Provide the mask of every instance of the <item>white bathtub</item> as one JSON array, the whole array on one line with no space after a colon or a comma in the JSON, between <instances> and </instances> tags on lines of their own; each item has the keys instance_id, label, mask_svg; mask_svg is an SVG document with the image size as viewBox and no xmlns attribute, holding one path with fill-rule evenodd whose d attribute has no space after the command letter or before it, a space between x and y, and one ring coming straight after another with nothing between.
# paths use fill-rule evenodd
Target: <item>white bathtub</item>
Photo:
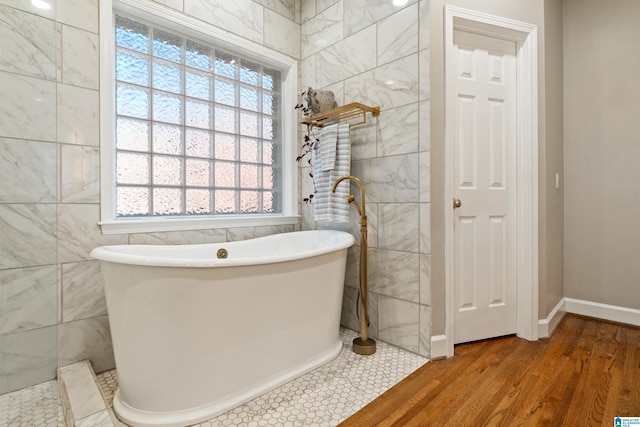
<instances>
[{"instance_id":1,"label":"white bathtub","mask_svg":"<svg viewBox=\"0 0 640 427\"><path fill-rule=\"evenodd\" d=\"M349 233L324 230L287 233L232 243L166 246L152 245L106 246L93 249L91 256L101 261L119 388L114 398L114 409L122 420L134 426L185 426L209 419L268 391L333 359L340 353L342 346L338 336L347 250L355 241ZM221 247L228 251L228 259L217 259L216 254Z\"/></svg>"}]
</instances>

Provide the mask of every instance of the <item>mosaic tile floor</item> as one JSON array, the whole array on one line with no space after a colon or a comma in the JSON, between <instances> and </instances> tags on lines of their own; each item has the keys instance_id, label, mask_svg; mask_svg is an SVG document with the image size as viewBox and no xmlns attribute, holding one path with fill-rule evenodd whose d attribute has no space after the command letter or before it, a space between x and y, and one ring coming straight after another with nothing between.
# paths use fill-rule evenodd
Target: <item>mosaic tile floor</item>
<instances>
[{"instance_id":1,"label":"mosaic tile floor","mask_svg":"<svg viewBox=\"0 0 640 427\"><path fill-rule=\"evenodd\" d=\"M296 426L313 427L335 426L353 414L421 366L426 363L427 359L381 342L377 342L377 352L370 356L363 356L352 353L351 343L358 333L341 327L340 337L344 345L341 353L336 359L317 369L279 387L251 401L215 418L197 425L199 427L240 426L275 426L292 427ZM113 395L118 386L115 369L97 375L98 381L104 392L108 402L112 404Z\"/></svg>"},{"instance_id":2,"label":"mosaic tile floor","mask_svg":"<svg viewBox=\"0 0 640 427\"><path fill-rule=\"evenodd\" d=\"M58 427L64 425L63 417L61 408L58 403L58 388L57 381L53 380L17 391L5 394L0 396L0 427Z\"/></svg>"}]
</instances>

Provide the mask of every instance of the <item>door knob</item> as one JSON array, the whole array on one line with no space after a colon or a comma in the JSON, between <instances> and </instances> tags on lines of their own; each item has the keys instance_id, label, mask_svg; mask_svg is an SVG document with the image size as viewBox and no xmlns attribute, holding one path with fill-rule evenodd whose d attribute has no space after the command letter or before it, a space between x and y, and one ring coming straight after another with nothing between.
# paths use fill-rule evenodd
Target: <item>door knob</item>
<instances>
[{"instance_id":1,"label":"door knob","mask_svg":"<svg viewBox=\"0 0 640 427\"><path fill-rule=\"evenodd\" d=\"M453 205L454 209L459 208L462 206L462 203L460 199L456 198L454 198L453 201Z\"/></svg>"}]
</instances>

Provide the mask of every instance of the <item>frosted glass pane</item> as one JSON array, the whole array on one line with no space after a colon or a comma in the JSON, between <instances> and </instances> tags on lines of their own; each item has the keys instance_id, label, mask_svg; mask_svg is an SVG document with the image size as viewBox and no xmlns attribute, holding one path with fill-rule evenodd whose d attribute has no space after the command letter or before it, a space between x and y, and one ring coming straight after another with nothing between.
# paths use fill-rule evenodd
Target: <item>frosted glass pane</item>
<instances>
[{"instance_id":1,"label":"frosted glass pane","mask_svg":"<svg viewBox=\"0 0 640 427\"><path fill-rule=\"evenodd\" d=\"M240 188L258 188L258 165L252 165L242 164L240 167Z\"/></svg>"},{"instance_id":2,"label":"frosted glass pane","mask_svg":"<svg viewBox=\"0 0 640 427\"><path fill-rule=\"evenodd\" d=\"M150 197L148 187L118 187L116 191L116 200L117 210L116 214L118 217L127 216L144 216L149 215Z\"/></svg>"},{"instance_id":3,"label":"frosted glass pane","mask_svg":"<svg viewBox=\"0 0 640 427\"><path fill-rule=\"evenodd\" d=\"M274 183L274 171L272 167L263 167L263 177L262 188L269 189L273 189L275 188Z\"/></svg>"},{"instance_id":4,"label":"frosted glass pane","mask_svg":"<svg viewBox=\"0 0 640 427\"><path fill-rule=\"evenodd\" d=\"M182 124L182 97L170 95L169 94L154 92L153 95L153 120L177 124Z\"/></svg>"},{"instance_id":5,"label":"frosted glass pane","mask_svg":"<svg viewBox=\"0 0 640 427\"><path fill-rule=\"evenodd\" d=\"M116 78L117 80L144 86L149 86L149 62L148 58L135 55L131 53L119 50L116 54Z\"/></svg>"},{"instance_id":6,"label":"frosted glass pane","mask_svg":"<svg viewBox=\"0 0 640 427\"><path fill-rule=\"evenodd\" d=\"M206 74L187 71L186 74L186 95L189 96L206 100L210 100L211 96L211 90L210 77Z\"/></svg>"},{"instance_id":7,"label":"frosted glass pane","mask_svg":"<svg viewBox=\"0 0 640 427\"><path fill-rule=\"evenodd\" d=\"M259 101L259 96L257 90L246 87L240 87L240 106L241 108L253 111L258 111Z\"/></svg>"},{"instance_id":8,"label":"frosted glass pane","mask_svg":"<svg viewBox=\"0 0 640 427\"><path fill-rule=\"evenodd\" d=\"M275 210L274 201L274 194L270 192L263 192L262 196L263 198L263 207L262 211L265 213L273 213L277 210Z\"/></svg>"},{"instance_id":9,"label":"frosted glass pane","mask_svg":"<svg viewBox=\"0 0 640 427\"><path fill-rule=\"evenodd\" d=\"M262 125L262 138L269 140L281 140L281 134L280 121L267 116L263 116Z\"/></svg>"},{"instance_id":10,"label":"frosted glass pane","mask_svg":"<svg viewBox=\"0 0 640 427\"><path fill-rule=\"evenodd\" d=\"M215 73L219 75L234 79L236 78L236 65L238 61L234 55L228 54L223 52L217 51L215 58Z\"/></svg>"},{"instance_id":11,"label":"frosted glass pane","mask_svg":"<svg viewBox=\"0 0 640 427\"><path fill-rule=\"evenodd\" d=\"M262 163L267 164L273 165L274 164L278 164L280 160L280 145L278 144L266 141L263 141L262 146Z\"/></svg>"},{"instance_id":12,"label":"frosted glass pane","mask_svg":"<svg viewBox=\"0 0 640 427\"><path fill-rule=\"evenodd\" d=\"M116 147L119 149L135 151L149 151L149 122L118 117L116 123Z\"/></svg>"},{"instance_id":13,"label":"frosted glass pane","mask_svg":"<svg viewBox=\"0 0 640 427\"><path fill-rule=\"evenodd\" d=\"M208 131L204 131L192 129L187 129L185 137L186 152L187 156L210 158L211 156L211 133Z\"/></svg>"},{"instance_id":14,"label":"frosted glass pane","mask_svg":"<svg viewBox=\"0 0 640 427\"><path fill-rule=\"evenodd\" d=\"M241 60L240 77L240 81L251 84L256 86L259 84L259 80L261 68L262 67L258 64L243 59Z\"/></svg>"},{"instance_id":15,"label":"frosted glass pane","mask_svg":"<svg viewBox=\"0 0 640 427\"><path fill-rule=\"evenodd\" d=\"M189 126L206 129L211 129L211 105L210 103L186 99L186 125Z\"/></svg>"},{"instance_id":16,"label":"frosted glass pane","mask_svg":"<svg viewBox=\"0 0 640 427\"><path fill-rule=\"evenodd\" d=\"M116 16L115 20L116 22L115 37L117 45L141 52L145 53L149 53L149 29L147 25L120 16Z\"/></svg>"},{"instance_id":17,"label":"frosted glass pane","mask_svg":"<svg viewBox=\"0 0 640 427\"><path fill-rule=\"evenodd\" d=\"M186 159L186 186L207 187L211 185L211 180L212 162L204 160Z\"/></svg>"},{"instance_id":18,"label":"frosted glass pane","mask_svg":"<svg viewBox=\"0 0 640 427\"><path fill-rule=\"evenodd\" d=\"M215 101L219 103L235 106L236 102L236 85L231 82L221 79L216 79L215 84Z\"/></svg>"},{"instance_id":19,"label":"frosted glass pane","mask_svg":"<svg viewBox=\"0 0 640 427\"><path fill-rule=\"evenodd\" d=\"M281 115L281 97L277 95L273 95L264 93L263 96L263 101L262 106L264 114L273 115Z\"/></svg>"},{"instance_id":20,"label":"frosted glass pane","mask_svg":"<svg viewBox=\"0 0 640 427\"><path fill-rule=\"evenodd\" d=\"M282 92L281 87L282 76L282 72L274 69L264 68L263 73L263 78L262 87L265 89L280 93Z\"/></svg>"},{"instance_id":21,"label":"frosted glass pane","mask_svg":"<svg viewBox=\"0 0 640 427\"><path fill-rule=\"evenodd\" d=\"M153 185L183 185L182 175L183 159L178 157L163 156L153 155Z\"/></svg>"},{"instance_id":22,"label":"frosted glass pane","mask_svg":"<svg viewBox=\"0 0 640 427\"><path fill-rule=\"evenodd\" d=\"M235 213L236 199L237 195L235 191L225 190L215 190L215 214Z\"/></svg>"},{"instance_id":23,"label":"frosted glass pane","mask_svg":"<svg viewBox=\"0 0 640 427\"><path fill-rule=\"evenodd\" d=\"M221 132L236 133L236 117L237 113L235 109L230 108L221 106L215 106L215 130Z\"/></svg>"},{"instance_id":24,"label":"frosted glass pane","mask_svg":"<svg viewBox=\"0 0 640 427\"><path fill-rule=\"evenodd\" d=\"M116 182L119 184L149 184L149 155L145 154L118 152L116 158Z\"/></svg>"},{"instance_id":25,"label":"frosted glass pane","mask_svg":"<svg viewBox=\"0 0 640 427\"><path fill-rule=\"evenodd\" d=\"M183 199L182 194L183 190L171 188L153 188L153 215L174 215L183 213Z\"/></svg>"},{"instance_id":26,"label":"frosted glass pane","mask_svg":"<svg viewBox=\"0 0 640 427\"><path fill-rule=\"evenodd\" d=\"M258 137L258 115L256 114L245 112L241 112L240 121L240 132L242 135Z\"/></svg>"},{"instance_id":27,"label":"frosted glass pane","mask_svg":"<svg viewBox=\"0 0 640 427\"><path fill-rule=\"evenodd\" d=\"M236 160L236 137L232 135L228 135L216 133L215 140L215 158L225 160Z\"/></svg>"},{"instance_id":28,"label":"frosted glass pane","mask_svg":"<svg viewBox=\"0 0 640 427\"><path fill-rule=\"evenodd\" d=\"M254 213L259 212L259 193L254 191L241 191L240 197L241 213Z\"/></svg>"},{"instance_id":29,"label":"frosted glass pane","mask_svg":"<svg viewBox=\"0 0 640 427\"><path fill-rule=\"evenodd\" d=\"M186 208L187 214L210 214L211 212L210 206L211 206L211 190L186 189Z\"/></svg>"},{"instance_id":30,"label":"frosted glass pane","mask_svg":"<svg viewBox=\"0 0 640 427\"><path fill-rule=\"evenodd\" d=\"M187 39L186 46L186 65L195 68L208 72L211 71L211 56L212 50L210 47L188 40Z\"/></svg>"},{"instance_id":31,"label":"frosted glass pane","mask_svg":"<svg viewBox=\"0 0 640 427\"><path fill-rule=\"evenodd\" d=\"M254 139L241 138L240 143L240 160L244 162L258 163L259 159L258 141Z\"/></svg>"},{"instance_id":32,"label":"frosted glass pane","mask_svg":"<svg viewBox=\"0 0 640 427\"><path fill-rule=\"evenodd\" d=\"M147 90L133 87L118 83L116 91L116 109L117 115L122 115L139 118L146 119L149 117L149 94Z\"/></svg>"},{"instance_id":33,"label":"frosted glass pane","mask_svg":"<svg viewBox=\"0 0 640 427\"><path fill-rule=\"evenodd\" d=\"M183 39L176 35L155 29L153 31L153 55L156 57L161 58L178 63L182 63L182 51Z\"/></svg>"},{"instance_id":34,"label":"frosted glass pane","mask_svg":"<svg viewBox=\"0 0 640 427\"><path fill-rule=\"evenodd\" d=\"M153 152L158 153L180 155L183 153L182 134L182 129L181 127L162 124L154 123L153 128Z\"/></svg>"},{"instance_id":35,"label":"frosted glass pane","mask_svg":"<svg viewBox=\"0 0 640 427\"><path fill-rule=\"evenodd\" d=\"M153 88L156 89L179 94L182 93L182 67L175 65L169 63L154 61L153 66Z\"/></svg>"},{"instance_id":36,"label":"frosted glass pane","mask_svg":"<svg viewBox=\"0 0 640 427\"><path fill-rule=\"evenodd\" d=\"M223 162L216 162L215 171L214 186L219 187L236 187L236 178L237 164L233 163Z\"/></svg>"}]
</instances>

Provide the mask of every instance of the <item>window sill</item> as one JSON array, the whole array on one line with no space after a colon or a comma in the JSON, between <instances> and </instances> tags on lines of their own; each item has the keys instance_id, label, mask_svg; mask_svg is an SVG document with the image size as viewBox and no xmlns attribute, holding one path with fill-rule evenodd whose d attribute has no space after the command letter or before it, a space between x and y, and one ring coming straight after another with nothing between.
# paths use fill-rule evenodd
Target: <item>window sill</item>
<instances>
[{"instance_id":1,"label":"window sill","mask_svg":"<svg viewBox=\"0 0 640 427\"><path fill-rule=\"evenodd\" d=\"M299 216L290 216L276 215L272 216L260 215L250 216L242 215L244 216L215 217L190 218L184 217L166 217L149 219L147 218L130 218L113 221L104 221L99 223L102 230L102 234L119 234L196 230L227 228L284 225L290 225L297 224L299 220Z\"/></svg>"}]
</instances>

